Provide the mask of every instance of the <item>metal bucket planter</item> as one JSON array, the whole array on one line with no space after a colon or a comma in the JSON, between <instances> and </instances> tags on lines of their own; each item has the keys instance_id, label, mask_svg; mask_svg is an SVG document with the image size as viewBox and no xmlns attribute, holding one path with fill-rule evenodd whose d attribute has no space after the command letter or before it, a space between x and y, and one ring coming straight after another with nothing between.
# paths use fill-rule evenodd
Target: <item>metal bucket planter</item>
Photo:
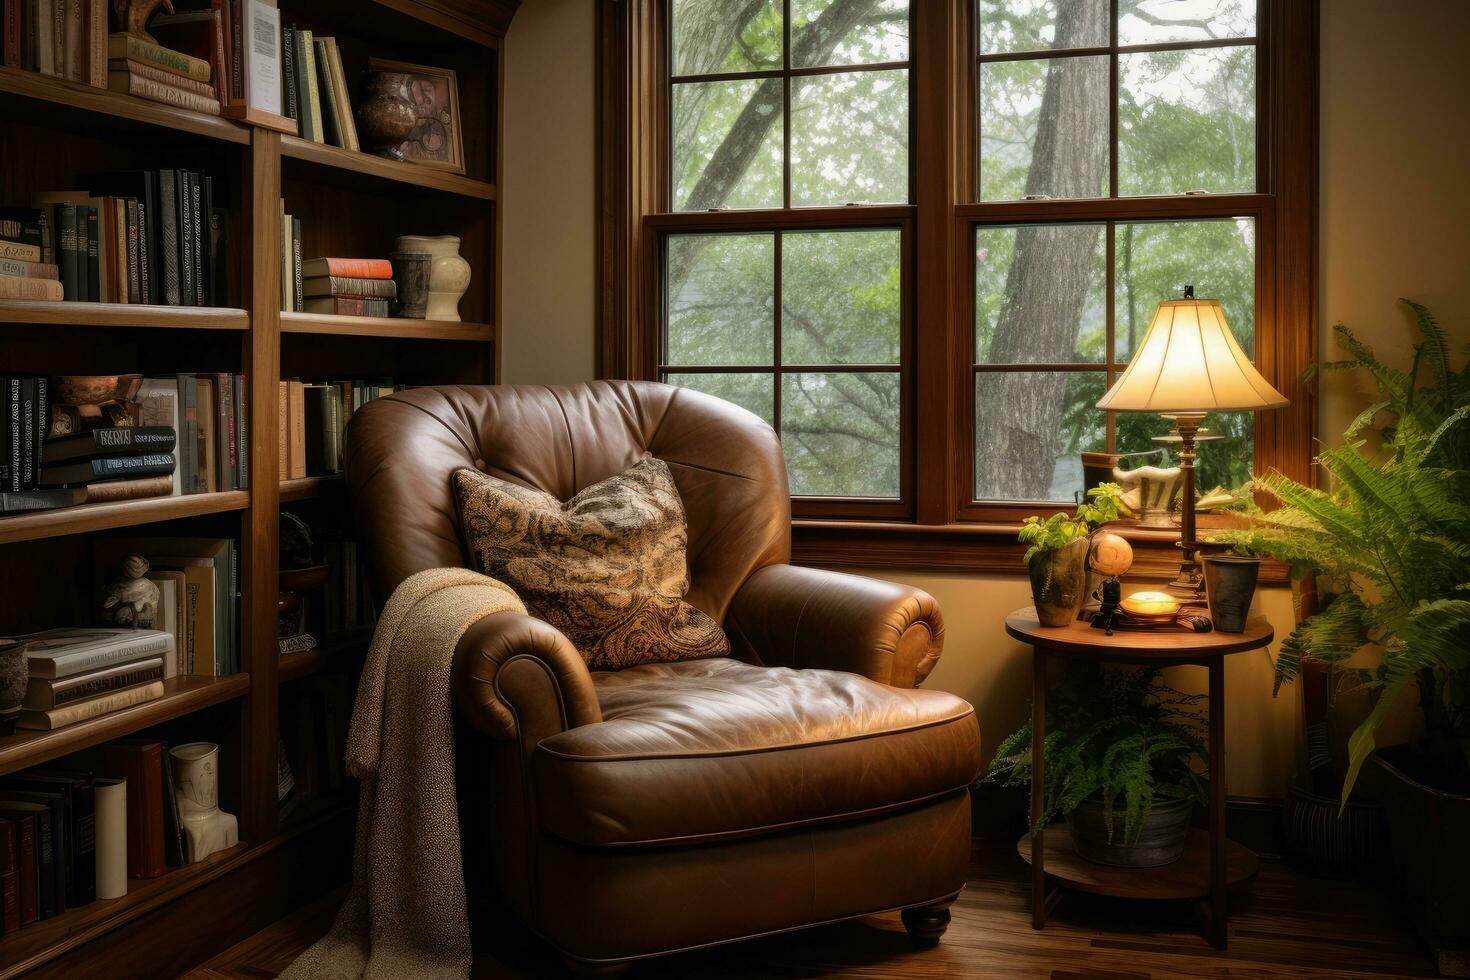
<instances>
[{"instance_id":1,"label":"metal bucket planter","mask_svg":"<svg viewBox=\"0 0 1470 980\"><path fill-rule=\"evenodd\" d=\"M1110 866L1128 868L1148 868L1169 865L1179 860L1184 850L1194 804L1193 800L1157 799L1154 803L1135 842L1127 845L1122 839L1124 817L1121 811L1114 811L1114 835L1109 843L1103 803L1095 798L1084 802L1066 816L1077 853L1086 860Z\"/></svg>"},{"instance_id":2,"label":"metal bucket planter","mask_svg":"<svg viewBox=\"0 0 1470 980\"><path fill-rule=\"evenodd\" d=\"M1245 630L1259 574L1261 559L1232 556L1206 556L1203 562L1209 609L1215 630L1228 633L1240 633Z\"/></svg>"},{"instance_id":3,"label":"metal bucket planter","mask_svg":"<svg viewBox=\"0 0 1470 980\"><path fill-rule=\"evenodd\" d=\"M1088 539L1080 538L1061 547L1038 552L1028 563L1028 571L1034 603L1040 624L1045 627L1065 627L1075 619L1085 597L1087 588L1087 572L1086 561L1090 547Z\"/></svg>"}]
</instances>

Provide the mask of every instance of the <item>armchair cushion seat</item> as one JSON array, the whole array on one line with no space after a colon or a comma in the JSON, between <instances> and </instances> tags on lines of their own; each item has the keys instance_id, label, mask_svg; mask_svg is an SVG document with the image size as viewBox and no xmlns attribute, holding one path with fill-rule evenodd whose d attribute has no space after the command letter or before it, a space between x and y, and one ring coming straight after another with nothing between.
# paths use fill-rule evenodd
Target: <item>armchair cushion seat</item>
<instances>
[{"instance_id":1,"label":"armchair cushion seat","mask_svg":"<svg viewBox=\"0 0 1470 980\"><path fill-rule=\"evenodd\" d=\"M531 761L542 828L567 842L584 846L655 846L752 837L797 827L866 817L932 800L968 786L977 775L979 730L972 707L964 700L943 692L894 688L845 671L763 667L725 658L641 666L592 675L603 721L563 731L539 742Z\"/></svg>"}]
</instances>

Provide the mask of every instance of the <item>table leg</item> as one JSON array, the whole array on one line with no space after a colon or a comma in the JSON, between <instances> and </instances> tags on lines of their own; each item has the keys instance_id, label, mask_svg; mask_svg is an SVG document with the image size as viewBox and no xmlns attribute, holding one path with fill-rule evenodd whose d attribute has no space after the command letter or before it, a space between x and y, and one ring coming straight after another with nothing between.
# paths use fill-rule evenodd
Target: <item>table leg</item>
<instances>
[{"instance_id":1,"label":"table leg","mask_svg":"<svg viewBox=\"0 0 1470 980\"><path fill-rule=\"evenodd\" d=\"M1032 728L1032 751L1030 827L1036 827L1045 810L1044 745L1046 735L1045 706L1047 675L1047 653L1042 647L1034 647L1033 652ZM1035 830L1032 835L1031 888L1032 922L1034 930L1044 928L1047 914L1047 898L1044 865L1044 830Z\"/></svg>"},{"instance_id":2,"label":"table leg","mask_svg":"<svg viewBox=\"0 0 1470 980\"><path fill-rule=\"evenodd\" d=\"M1208 667L1209 782L1210 898L1209 940L1216 948L1223 949L1227 946L1227 904L1225 786L1224 717L1225 709L1224 682L1224 657L1211 658Z\"/></svg>"}]
</instances>

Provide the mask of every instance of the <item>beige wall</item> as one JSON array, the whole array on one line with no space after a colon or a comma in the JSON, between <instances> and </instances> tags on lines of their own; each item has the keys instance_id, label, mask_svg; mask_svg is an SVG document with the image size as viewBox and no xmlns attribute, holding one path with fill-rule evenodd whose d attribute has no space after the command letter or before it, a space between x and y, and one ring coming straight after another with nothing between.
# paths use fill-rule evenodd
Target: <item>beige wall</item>
<instances>
[{"instance_id":1,"label":"beige wall","mask_svg":"<svg viewBox=\"0 0 1470 980\"><path fill-rule=\"evenodd\" d=\"M1406 364L1412 335L1397 298L1404 295L1431 306L1461 343L1470 337L1470 192L1466 186L1470 125L1470 63L1463 51L1470 34L1470 4L1443 0L1400 0L1388 17L1382 0L1326 0L1322 3L1321 302L1324 356L1336 356L1329 337L1332 323L1346 322L1384 355ZM592 174L591 59L582 65L564 52L568 37L579 50L591 35L591 3L585 0L527 0L507 40L506 380L551 381L591 375L592 206L572 208L563 195L573 174ZM1030 680L1027 650L1007 637L1000 623L1009 611L1030 603L1026 584L1019 576L898 575L870 573L908 582L937 596L948 622L946 653L928 685L965 695L979 710L988 756L1001 737L1025 718ZM1228 785L1232 795L1269 796L1282 793L1293 771L1297 731L1295 691L1271 698L1269 658L1260 652L1231 657L1227 670ZM1354 382L1331 375L1324 383L1320 432L1330 440L1366 400ZM1273 587L1258 594L1258 607L1283 634L1294 624L1289 590ZM557 218L575 212L586 221L564 224L530 212L542 199L555 202ZM587 122L568 123L548 115L548 107L587 106ZM1185 669L1173 681L1200 690L1201 671ZM551 129L551 145L515 144ZM524 91L528 106L510 108L517 94Z\"/></svg>"},{"instance_id":2,"label":"beige wall","mask_svg":"<svg viewBox=\"0 0 1470 980\"><path fill-rule=\"evenodd\" d=\"M515 16L505 40L504 157L501 193L503 211L502 306L502 380L508 383L568 383L592 379L594 367L595 251L595 0L526 0Z\"/></svg>"}]
</instances>

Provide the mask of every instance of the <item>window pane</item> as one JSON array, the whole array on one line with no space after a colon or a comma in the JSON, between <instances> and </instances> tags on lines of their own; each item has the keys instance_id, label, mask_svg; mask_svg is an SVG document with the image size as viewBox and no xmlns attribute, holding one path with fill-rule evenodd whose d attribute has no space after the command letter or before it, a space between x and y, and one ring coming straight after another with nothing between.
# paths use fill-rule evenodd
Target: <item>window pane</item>
<instances>
[{"instance_id":1,"label":"window pane","mask_svg":"<svg viewBox=\"0 0 1470 980\"><path fill-rule=\"evenodd\" d=\"M979 372L975 381L975 496L977 500L1074 501L1084 488L1080 452L1106 449L1105 416L1095 405L1107 389L1103 372L1089 372Z\"/></svg>"},{"instance_id":2,"label":"window pane","mask_svg":"<svg viewBox=\"0 0 1470 980\"><path fill-rule=\"evenodd\" d=\"M901 288L900 231L883 230L786 233L782 240L782 363L788 365L865 364L898 364L899 356Z\"/></svg>"},{"instance_id":3,"label":"window pane","mask_svg":"<svg viewBox=\"0 0 1470 980\"><path fill-rule=\"evenodd\" d=\"M843 0L791 0L793 40L792 66L798 68L880 63L907 61L909 57L909 0L882 0L864 3L865 13L856 20L840 20L853 5ZM841 23L846 32L834 36L825 17Z\"/></svg>"},{"instance_id":4,"label":"window pane","mask_svg":"<svg viewBox=\"0 0 1470 980\"><path fill-rule=\"evenodd\" d=\"M1184 285L1194 285L1196 297L1220 300L1234 336L1248 355L1254 356L1255 272L1255 223L1250 218L1214 220L1118 223L1116 230L1115 358L1125 363L1144 337L1160 300L1180 298Z\"/></svg>"},{"instance_id":5,"label":"window pane","mask_svg":"<svg viewBox=\"0 0 1470 980\"><path fill-rule=\"evenodd\" d=\"M1106 237L1102 224L1009 226L976 228L976 359L978 363L1092 363L1106 360Z\"/></svg>"},{"instance_id":6,"label":"window pane","mask_svg":"<svg viewBox=\"0 0 1470 980\"><path fill-rule=\"evenodd\" d=\"M980 134L979 184L981 200L1014 200L1037 194L1057 198L1085 198L1103 196L1108 193L1109 58L1101 56L985 63L980 66L979 130Z\"/></svg>"},{"instance_id":7,"label":"window pane","mask_svg":"<svg viewBox=\"0 0 1470 980\"><path fill-rule=\"evenodd\" d=\"M1119 191L1121 195L1179 194L1191 191L1224 192L1251 192L1256 186L1255 47L1247 46L1120 55L1119 134Z\"/></svg>"},{"instance_id":8,"label":"window pane","mask_svg":"<svg viewBox=\"0 0 1470 980\"><path fill-rule=\"evenodd\" d=\"M780 68L783 64L782 0L745 0L737 5L724 0L676 0L672 5L671 45L674 75L694 75Z\"/></svg>"},{"instance_id":9,"label":"window pane","mask_svg":"<svg viewBox=\"0 0 1470 980\"><path fill-rule=\"evenodd\" d=\"M774 357L774 236L765 233L736 235L670 235L667 240L667 266L665 274L667 305L666 363L677 365L771 365Z\"/></svg>"},{"instance_id":10,"label":"window pane","mask_svg":"<svg viewBox=\"0 0 1470 980\"><path fill-rule=\"evenodd\" d=\"M1254 417L1252 413L1217 413L1206 416L1203 425L1212 434L1223 435L1223 440L1201 442L1198 447L1196 485L1201 495L1217 487L1235 488L1251 477L1254 458ZM1161 416L1150 413L1117 413L1115 445L1119 453L1135 452L1158 448L1151 437L1168 433L1173 425ZM1178 465L1177 446L1169 446L1167 466ZM1142 464L1130 460L1127 469ZM1147 461L1155 465L1160 465L1157 459Z\"/></svg>"},{"instance_id":11,"label":"window pane","mask_svg":"<svg viewBox=\"0 0 1470 980\"><path fill-rule=\"evenodd\" d=\"M1257 0L1119 0L1119 44L1124 45L1147 44L1175 41L1192 41L1252 36L1255 32L1255 17Z\"/></svg>"},{"instance_id":12,"label":"window pane","mask_svg":"<svg viewBox=\"0 0 1470 980\"><path fill-rule=\"evenodd\" d=\"M793 206L840 206L855 202L902 203L909 200L908 137L908 70L891 70L845 73L792 79L791 192Z\"/></svg>"},{"instance_id":13,"label":"window pane","mask_svg":"<svg viewBox=\"0 0 1470 980\"><path fill-rule=\"evenodd\" d=\"M745 374L723 373L685 374L673 373L665 376L666 383L704 392L733 403L754 413L769 424L773 424L774 413L773 402L773 376L769 374Z\"/></svg>"},{"instance_id":14,"label":"window pane","mask_svg":"<svg viewBox=\"0 0 1470 980\"><path fill-rule=\"evenodd\" d=\"M705 210L717 207L742 208L781 207L783 198L782 177L783 140L782 121L783 81L779 78L674 84L672 137L675 210Z\"/></svg>"},{"instance_id":15,"label":"window pane","mask_svg":"<svg viewBox=\"0 0 1470 980\"><path fill-rule=\"evenodd\" d=\"M783 374L781 435L789 472L792 495L897 498L900 492L899 457L900 382L898 373L806 374Z\"/></svg>"},{"instance_id":16,"label":"window pane","mask_svg":"<svg viewBox=\"0 0 1470 980\"><path fill-rule=\"evenodd\" d=\"M1109 0L981 0L979 7L979 27L980 53L985 54L1082 47L1101 47L1109 44Z\"/></svg>"}]
</instances>

